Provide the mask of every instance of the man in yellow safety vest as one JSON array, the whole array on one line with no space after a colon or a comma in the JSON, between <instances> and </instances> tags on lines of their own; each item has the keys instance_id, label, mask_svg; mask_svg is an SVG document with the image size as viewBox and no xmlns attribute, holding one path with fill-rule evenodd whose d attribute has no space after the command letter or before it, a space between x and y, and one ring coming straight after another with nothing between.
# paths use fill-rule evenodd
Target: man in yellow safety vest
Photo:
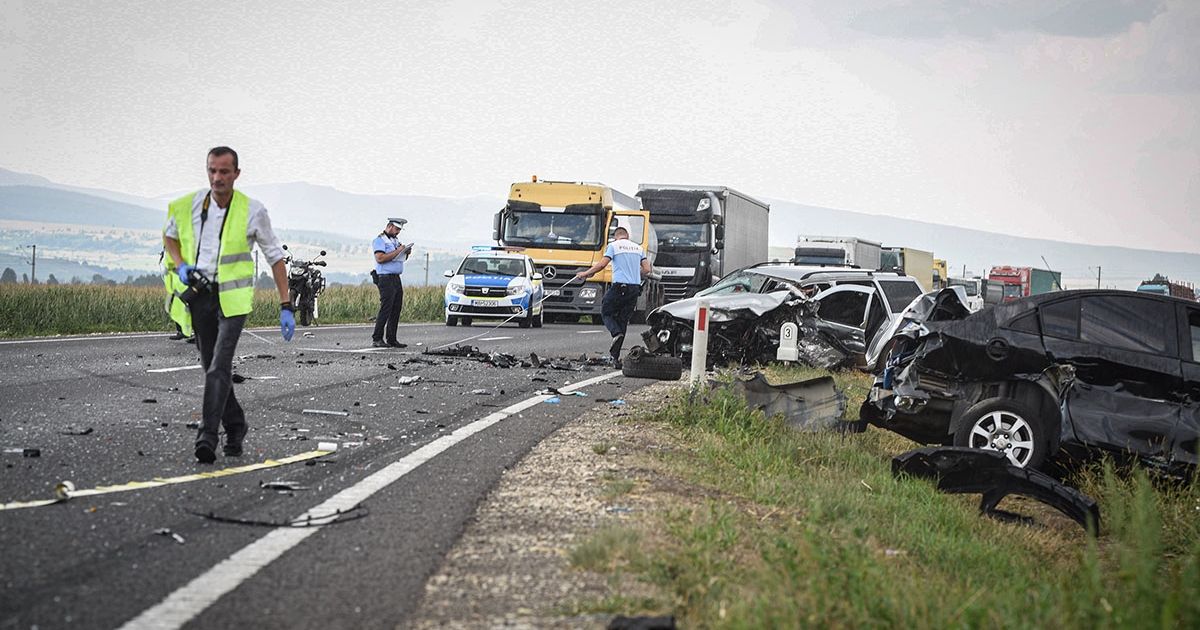
<instances>
[{"instance_id":1,"label":"man in yellow safety vest","mask_svg":"<svg viewBox=\"0 0 1200 630\"><path fill-rule=\"evenodd\" d=\"M165 248L180 283L172 283L187 307L185 312L171 315L187 330L189 322L195 334L205 376L202 417L194 446L194 455L201 464L215 462L219 428L225 428L224 455L241 456L248 427L243 410L236 399L232 387L232 362L240 335L252 308L255 264L250 248L254 242L270 264L281 302L280 324L283 338L289 342L296 327L288 295L287 272L283 249L273 231L267 211L262 204L235 190L233 186L240 173L237 153L227 146L210 149L207 158L207 170L210 188L187 195L170 203L163 239Z\"/></svg>"}]
</instances>

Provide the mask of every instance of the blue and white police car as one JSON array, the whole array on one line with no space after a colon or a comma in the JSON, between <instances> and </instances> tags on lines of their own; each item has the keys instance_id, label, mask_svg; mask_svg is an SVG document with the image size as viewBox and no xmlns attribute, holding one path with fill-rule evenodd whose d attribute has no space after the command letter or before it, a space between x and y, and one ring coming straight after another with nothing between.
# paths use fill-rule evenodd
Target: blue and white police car
<instances>
[{"instance_id":1,"label":"blue and white police car","mask_svg":"<svg viewBox=\"0 0 1200 630\"><path fill-rule=\"evenodd\" d=\"M536 271L532 259L517 248L478 246L461 263L456 271L448 270L443 273L449 280L445 289L445 320L447 326L454 326L461 321L465 325L471 325L473 319L493 319L516 320L521 328L542 327L542 303L544 296L542 274Z\"/></svg>"}]
</instances>

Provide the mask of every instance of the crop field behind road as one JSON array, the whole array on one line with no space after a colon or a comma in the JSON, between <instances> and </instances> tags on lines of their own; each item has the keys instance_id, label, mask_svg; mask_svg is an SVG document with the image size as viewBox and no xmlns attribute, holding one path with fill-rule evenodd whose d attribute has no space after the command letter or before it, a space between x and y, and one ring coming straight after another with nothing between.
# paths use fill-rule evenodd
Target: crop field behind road
<instances>
[{"instance_id":1,"label":"crop field behind road","mask_svg":"<svg viewBox=\"0 0 1200 630\"><path fill-rule=\"evenodd\" d=\"M174 329L165 309L166 287L150 287L98 285L36 285L0 283L0 338L116 332L169 331ZM374 285L337 285L327 288L320 298L318 324L366 323L375 316L379 309L378 291ZM437 321L442 318L444 288L437 286L419 286L405 289L401 322ZM279 296L276 290L260 289L255 292L254 307L247 325L253 327L278 326Z\"/></svg>"}]
</instances>

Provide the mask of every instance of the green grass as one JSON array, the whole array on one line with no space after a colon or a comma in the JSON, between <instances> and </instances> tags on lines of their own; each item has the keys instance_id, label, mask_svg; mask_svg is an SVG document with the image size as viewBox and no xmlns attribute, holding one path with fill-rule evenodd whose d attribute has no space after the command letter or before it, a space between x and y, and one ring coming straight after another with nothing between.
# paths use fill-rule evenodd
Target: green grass
<instances>
[{"instance_id":1,"label":"green grass","mask_svg":"<svg viewBox=\"0 0 1200 630\"><path fill-rule=\"evenodd\" d=\"M1000 508L1036 517L1038 526L997 522L978 514L979 495L946 495L926 481L891 476L891 456L918 446L888 432L871 429L861 434L803 433L748 409L739 396L722 389L693 397L681 389L664 408L641 419L667 429L684 448L657 451L653 466L704 491L677 499L671 508L641 519L643 550L630 549L629 537L609 541L613 557L637 559L616 564L658 585L669 600L650 612L672 612L688 628L1179 628L1200 626L1200 493L1194 485L1155 485L1140 471L1119 472L1107 464L1080 472L1069 481L1101 503L1102 537L1092 540L1073 522L1040 503L1020 498L1005 499ZM849 398L846 419L854 419L871 381L865 375L848 372L833 375ZM772 382L799 381L825 372L770 369ZM606 533L585 542L586 558L603 558ZM603 569L605 560L592 560L579 565Z\"/></svg>"},{"instance_id":2,"label":"green grass","mask_svg":"<svg viewBox=\"0 0 1200 630\"><path fill-rule=\"evenodd\" d=\"M31 285L3 283L0 287L0 338L111 332L166 331L174 329L164 309L165 288L151 287L96 285ZM357 286L339 285L329 287L320 298L318 324L366 323L378 313L378 290L373 285ZM419 286L406 289L401 320L407 322L441 321L443 312L443 287ZM252 311L248 326L278 326L279 296L276 290L257 290Z\"/></svg>"}]
</instances>

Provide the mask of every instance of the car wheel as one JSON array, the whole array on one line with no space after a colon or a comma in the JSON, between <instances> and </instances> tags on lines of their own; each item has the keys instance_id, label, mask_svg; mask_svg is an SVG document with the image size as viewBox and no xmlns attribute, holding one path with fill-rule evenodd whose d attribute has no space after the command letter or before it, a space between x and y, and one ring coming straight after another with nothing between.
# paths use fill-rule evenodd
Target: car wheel
<instances>
[{"instance_id":1,"label":"car wheel","mask_svg":"<svg viewBox=\"0 0 1200 630\"><path fill-rule=\"evenodd\" d=\"M471 326L472 324L472 318L468 317L461 317L460 320L463 326Z\"/></svg>"},{"instance_id":2,"label":"car wheel","mask_svg":"<svg viewBox=\"0 0 1200 630\"><path fill-rule=\"evenodd\" d=\"M446 325L450 327L454 327L457 323L458 318L454 316L446 316Z\"/></svg>"},{"instance_id":3,"label":"car wheel","mask_svg":"<svg viewBox=\"0 0 1200 630\"><path fill-rule=\"evenodd\" d=\"M660 380L679 380L682 375L682 361L676 357L649 354L643 347L635 346L628 351L626 358L622 362L622 374L627 377L655 379Z\"/></svg>"},{"instance_id":4,"label":"car wheel","mask_svg":"<svg viewBox=\"0 0 1200 630\"><path fill-rule=\"evenodd\" d=\"M520 320L518 324L520 328L530 328L532 324L532 315L531 313Z\"/></svg>"},{"instance_id":5,"label":"car wheel","mask_svg":"<svg viewBox=\"0 0 1200 630\"><path fill-rule=\"evenodd\" d=\"M543 325L543 316L540 312L533 320L532 324L534 328L541 328Z\"/></svg>"},{"instance_id":6,"label":"car wheel","mask_svg":"<svg viewBox=\"0 0 1200 630\"><path fill-rule=\"evenodd\" d=\"M953 432L955 445L1003 452L1015 467L1037 469L1045 462L1049 449L1044 420L1024 402L1008 398L992 398L983 400L969 408L959 420Z\"/></svg>"}]
</instances>

